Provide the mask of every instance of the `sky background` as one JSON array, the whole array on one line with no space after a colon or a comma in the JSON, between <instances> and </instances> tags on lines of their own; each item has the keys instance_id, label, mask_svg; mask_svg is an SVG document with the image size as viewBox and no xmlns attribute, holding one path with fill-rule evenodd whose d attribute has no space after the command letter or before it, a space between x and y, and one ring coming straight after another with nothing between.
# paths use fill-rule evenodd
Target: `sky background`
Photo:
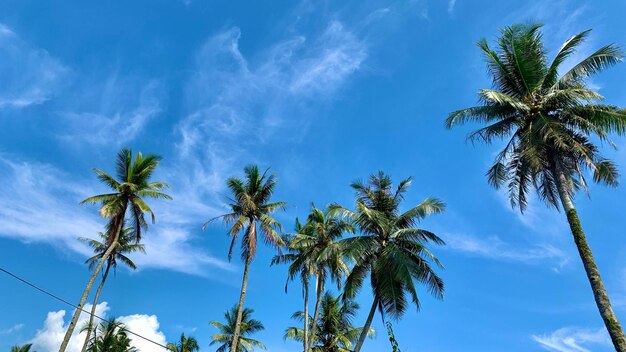
<instances>
[{"instance_id":1,"label":"sky background","mask_svg":"<svg viewBox=\"0 0 626 352\"><path fill-rule=\"evenodd\" d=\"M226 228L216 223L201 231L202 222L225 212L225 178L240 175L246 163L271 166L279 181L274 200L288 201L288 210L275 216L291 231L296 216L305 217L311 201L320 206L333 202L353 206L352 181L383 169L396 180L414 176L405 209L432 195L447 202L447 210L419 225L444 237L448 245L432 249L447 268L440 272L446 283L445 301L436 301L421 289L422 310L411 309L393 326L403 352L511 351L610 352L611 348L563 215L533 200L524 216L511 209L504 195L488 186L484 174L500 146L465 143L465 136L475 125L445 130L442 123L450 111L476 104L476 90L492 85L476 43L480 38L496 39L498 28L518 22L541 21L548 50L551 56L569 36L589 28L595 29L574 59L580 59L602 45L616 43L626 46L626 1L469 1L465 0L357 1L234 1L165 0L86 2L75 0L55 2L1 0L0 10L0 266L76 303L90 274L84 262L90 251L75 239L94 236L104 227L95 207L78 205L83 198L106 191L90 169L97 167L113 173L114 157L122 146L164 156L154 179L170 182L173 201L150 201L158 219L145 236L147 255L132 256L141 269L133 273L121 266L107 281L98 313L121 318L132 329L160 342L173 341L183 332L197 337L203 351L215 351L208 343L216 330L208 325L239 299L242 265L237 255L229 264ZM591 198L578 194L576 204L618 317L626 318L626 219L623 205L626 189L591 185ZM18 343L34 342L39 352L55 352L68 320L68 307L4 275L0 275L0 351ZM301 305L300 286L294 282L285 295L286 267L268 267L274 251L262 246L252 266L246 303L267 328L256 336L273 352L297 352L300 344L282 341L284 329L297 323L289 318ZM590 83L613 104L626 106L625 63L594 77ZM374 320L378 338L366 341L363 352L391 350L379 315ZM626 166L626 142L618 137L616 151L604 146L605 155ZM362 324L373 297L366 286L357 298L362 307L355 322ZM143 352L159 349L137 342Z\"/></svg>"}]
</instances>

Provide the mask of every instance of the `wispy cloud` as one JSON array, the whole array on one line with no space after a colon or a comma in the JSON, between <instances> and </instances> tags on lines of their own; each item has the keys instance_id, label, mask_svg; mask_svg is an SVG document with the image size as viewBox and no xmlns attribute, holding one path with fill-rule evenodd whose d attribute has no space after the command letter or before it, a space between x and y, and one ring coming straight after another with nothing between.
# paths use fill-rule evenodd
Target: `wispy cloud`
<instances>
[{"instance_id":1,"label":"wispy cloud","mask_svg":"<svg viewBox=\"0 0 626 352\"><path fill-rule=\"evenodd\" d=\"M153 79L146 82L129 79L120 79L116 72L101 84L89 82L89 89L79 89L84 96L80 98L81 104L67 107L67 111L61 113L61 117L65 120L63 124L64 128L60 135L63 140L79 144L113 145L117 146L122 145L134 139L145 127L147 123L161 112L164 95L162 86L158 80Z\"/></svg>"},{"instance_id":2,"label":"wispy cloud","mask_svg":"<svg viewBox=\"0 0 626 352\"><path fill-rule=\"evenodd\" d=\"M0 236L11 237L26 241L44 242L62 244L75 250L84 252L74 238L81 236L86 236L97 233L101 228L96 215L89 214L86 209L79 206L78 202L87 196L88 189L86 184L82 184L74 179L71 184L66 181L71 178L52 166L40 163L10 159L5 155L0 155L0 182L4 185L0 190Z\"/></svg>"},{"instance_id":3,"label":"wispy cloud","mask_svg":"<svg viewBox=\"0 0 626 352\"><path fill-rule=\"evenodd\" d=\"M450 14L454 12L455 7L456 3L456 0L448 0L448 6L447 10Z\"/></svg>"},{"instance_id":4,"label":"wispy cloud","mask_svg":"<svg viewBox=\"0 0 626 352\"><path fill-rule=\"evenodd\" d=\"M191 199L193 204L213 204L213 209L218 210L222 200L215 196L223 189L223 180L238 170L243 161L251 162L258 158L263 149L280 134L281 141L298 141L314 118L309 111L313 104L320 105L330 100L362 66L367 57L367 45L340 22L331 21L320 34L309 37L294 35L278 41L261 53L248 57L241 52L239 45L243 33L236 26L216 34L207 40L196 55L196 68L186 87L186 96L189 112L178 125L179 136L177 164L186 165L185 172L178 174L179 192L185 199ZM209 216L208 209L204 206L204 217Z\"/></svg>"},{"instance_id":5,"label":"wispy cloud","mask_svg":"<svg viewBox=\"0 0 626 352\"><path fill-rule=\"evenodd\" d=\"M194 71L188 78L184 94L184 117L176 126L177 138L176 146L159 171L158 178L170 182L173 201L155 203L153 207L159 218L145 239L148 255L135 258L141 268L161 268L205 276L209 269L234 270L231 265L194 246L202 221L223 212L222 192L224 179L238 171L243 163L256 161L260 151L281 132L281 139L299 140L314 117L309 109L333 100L353 75L360 70L367 57L367 44L340 22L332 20L319 32L307 37L295 34L277 41L266 50L254 55L244 55L238 47L242 32L236 26L211 36L197 51ZM0 236L15 238L25 242L48 242L84 255L89 251L74 239L79 236L92 237L102 230L103 220L98 217L94 207L79 206L78 202L101 188L94 177L75 177L52 165L24 160L14 155L0 155ZM113 72L108 79L71 83L78 99L59 99L59 113L64 129L58 136L65 141L96 145L100 148L117 147L122 143L132 141L163 108L164 92L161 81L119 76Z\"/></svg>"},{"instance_id":6,"label":"wispy cloud","mask_svg":"<svg viewBox=\"0 0 626 352\"><path fill-rule=\"evenodd\" d=\"M69 74L69 70L46 51L31 45L26 42L4 24L0 23L0 63L0 77L2 77L2 84L0 88L0 108L22 108L32 105L40 104L48 100L64 83L64 77Z\"/></svg>"},{"instance_id":7,"label":"wispy cloud","mask_svg":"<svg viewBox=\"0 0 626 352\"><path fill-rule=\"evenodd\" d=\"M525 264L538 264L547 262L553 262L555 271L561 268L569 261L569 257L561 250L549 244L542 244L525 247L505 242L499 236L491 236L482 238L461 234L448 234L443 237L449 249L475 256L498 260L524 263Z\"/></svg>"},{"instance_id":8,"label":"wispy cloud","mask_svg":"<svg viewBox=\"0 0 626 352\"><path fill-rule=\"evenodd\" d=\"M9 328L4 329L0 329L0 335L6 335L11 334L18 331L22 329L25 325L21 323L18 323Z\"/></svg>"},{"instance_id":9,"label":"wispy cloud","mask_svg":"<svg viewBox=\"0 0 626 352\"><path fill-rule=\"evenodd\" d=\"M27 242L43 242L56 245L61 248L68 248L83 255L91 254L89 249L75 239L79 237L95 237L97 233L103 229L103 220L99 218L95 209L79 205L78 202L92 195L93 189L100 189L98 185L73 178L71 183L67 182L70 176L50 165L25 161L16 161L0 154L0 181L4 186L0 190L0 236L14 238ZM176 218L164 221L162 227L155 226L145 238L146 249L149 255L137 256L135 260L141 268L160 268L198 275L206 275L207 266L220 268L224 270L233 270L228 263L212 257L205 252L193 247L190 243L193 237L192 231L183 226L175 226Z\"/></svg>"},{"instance_id":10,"label":"wispy cloud","mask_svg":"<svg viewBox=\"0 0 626 352\"><path fill-rule=\"evenodd\" d=\"M598 351L597 348L604 348L608 351L611 345L611 341L605 328L593 329L586 329L567 327L556 330L550 334L536 335L530 337L539 344L545 350L557 352L585 352Z\"/></svg>"}]
</instances>

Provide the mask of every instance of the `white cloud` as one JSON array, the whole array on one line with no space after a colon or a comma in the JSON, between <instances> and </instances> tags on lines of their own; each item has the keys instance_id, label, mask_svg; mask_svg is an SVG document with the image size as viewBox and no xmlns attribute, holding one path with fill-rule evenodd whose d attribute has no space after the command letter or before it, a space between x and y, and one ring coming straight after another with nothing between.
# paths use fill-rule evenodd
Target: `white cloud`
<instances>
[{"instance_id":1,"label":"white cloud","mask_svg":"<svg viewBox=\"0 0 626 352\"><path fill-rule=\"evenodd\" d=\"M49 165L24 161L17 161L11 160L0 154L0 182L4 185L0 190L0 236L15 238L25 241L45 242L58 244L62 243L77 251L85 252L75 239L81 236L89 236L98 232L101 228L96 214L89 214L88 210L77 203L88 196L86 185L78 182L74 179L72 184L67 182L70 177Z\"/></svg>"},{"instance_id":2,"label":"white cloud","mask_svg":"<svg viewBox=\"0 0 626 352\"><path fill-rule=\"evenodd\" d=\"M2 84L0 88L0 108L21 108L42 103L48 100L58 88L62 86L64 77L69 73L68 69L46 51L32 46L24 41L8 27L0 23L0 63L0 77L2 77Z\"/></svg>"},{"instance_id":3,"label":"white cloud","mask_svg":"<svg viewBox=\"0 0 626 352\"><path fill-rule=\"evenodd\" d=\"M297 35L277 42L261 53L250 57L241 52L239 43L243 34L236 27L225 30L209 38L196 55L196 67L186 87L186 97L189 113L178 125L180 139L178 146L180 165L186 165L184 173L180 174L179 182L191 186L180 191L186 199L203 199L203 203L223 189L223 180L234 172L238 173L242 158L249 162L254 161L253 155L258 155L264 144L274 138L281 132L280 139L299 140L313 119L308 109L314 104L320 104L329 99L360 69L367 56L367 46L341 23L333 21L319 35L309 38ZM219 208L220 200L213 198L209 203ZM198 189L203 189L207 192L198 196Z\"/></svg>"},{"instance_id":4,"label":"white cloud","mask_svg":"<svg viewBox=\"0 0 626 352\"><path fill-rule=\"evenodd\" d=\"M344 82L347 77L360 69L363 62L367 56L365 45L352 33L346 30L343 24L335 21L331 23L325 31L312 47L307 50L316 54L294 62L294 73L290 87L291 92L306 94L318 94L322 92L331 92Z\"/></svg>"},{"instance_id":5,"label":"white cloud","mask_svg":"<svg viewBox=\"0 0 626 352\"><path fill-rule=\"evenodd\" d=\"M541 244L525 248L505 242L497 236L491 236L483 238L460 234L448 234L443 237L446 242L446 248L476 256L492 259L519 262L527 264L535 264L542 263L546 261L554 262L555 265L554 270L561 268L569 261L569 257L561 250L549 244Z\"/></svg>"},{"instance_id":6,"label":"white cloud","mask_svg":"<svg viewBox=\"0 0 626 352\"><path fill-rule=\"evenodd\" d=\"M455 7L456 3L456 0L448 0L448 6L447 10L449 14L450 13L454 12Z\"/></svg>"},{"instance_id":7,"label":"white cloud","mask_svg":"<svg viewBox=\"0 0 626 352\"><path fill-rule=\"evenodd\" d=\"M43 242L66 247L82 255L90 255L90 250L75 238L80 237L95 238L98 232L102 231L104 222L97 214L95 207L82 206L78 204L81 200L93 195L94 189L100 189L95 184L81 183L79 179L73 177L71 183L66 181L71 177L50 165L21 161L13 161L0 154L0 182L4 185L0 190L0 236L14 238L27 242ZM148 255L137 255L132 259L138 264L140 269L151 268L159 268L199 275L206 275L206 267L210 266L232 271L231 266L223 261L209 256L206 251L195 248L189 242L192 238L191 231L187 230L188 226L179 225L178 222L193 222L188 218L180 219L175 216L176 208L162 207L169 210L165 213L162 227L160 222L152 228L144 238ZM195 226L199 230L201 221L199 217ZM172 215L168 223L168 213ZM155 210L162 208L158 206Z\"/></svg>"},{"instance_id":8,"label":"white cloud","mask_svg":"<svg viewBox=\"0 0 626 352\"><path fill-rule=\"evenodd\" d=\"M565 327L557 330L550 334L538 335L532 335L532 339L538 343L545 350L557 352L586 352L597 351L597 348L607 347L611 346L611 341L605 328L593 329L584 329L569 327ZM593 348L588 345L596 346Z\"/></svg>"},{"instance_id":9,"label":"white cloud","mask_svg":"<svg viewBox=\"0 0 626 352\"><path fill-rule=\"evenodd\" d=\"M367 55L366 45L342 24L335 21L329 23L321 33L307 38L295 35L277 42L258 55L245 56L238 47L241 35L239 28L230 28L208 39L196 55L196 67L186 86L185 95L187 114L177 126L179 141L173 155L159 170L158 179L171 182L173 201L155 201L153 207L158 219L145 238L147 255L134 258L141 268L162 268L204 276L210 267L233 271L232 266L193 245L202 222L223 212L223 181L240 169L243 160L253 163L263 145L281 132L281 139L299 140L313 117L308 109L331 99L360 68ZM61 245L84 255L89 254L88 249L76 241L76 237L94 237L105 223L98 217L95 207L79 206L78 202L100 189L95 177L83 178L67 174L50 165L19 160L0 155L0 236ZM113 147L135 138L162 109L163 88L158 80L148 81L111 74L107 80L87 79L72 84L79 92L75 103L61 102L60 116L65 125L61 138L83 144L87 143Z\"/></svg>"},{"instance_id":10,"label":"white cloud","mask_svg":"<svg viewBox=\"0 0 626 352\"><path fill-rule=\"evenodd\" d=\"M57 352L62 341L68 325L65 321L66 311L61 310L54 312L49 312L45 320L42 328L37 330L35 337L29 342L33 344L33 349L43 352ZM122 316L115 318L120 322L124 324L127 329L160 344L165 345L167 340L164 334L159 330L160 326L158 319L156 315L134 314L135 315ZM85 338L85 334L80 332L80 327L84 326L89 320L89 314L83 313L79 319L78 323L67 350L69 352L80 352ZM127 334L131 340L131 345L136 347L143 352L159 350L160 348L151 343L132 334ZM107 319L107 314L110 309L107 302L102 302L97 305L95 315ZM84 309L89 312L92 306L87 304Z\"/></svg>"},{"instance_id":11,"label":"white cloud","mask_svg":"<svg viewBox=\"0 0 626 352\"><path fill-rule=\"evenodd\" d=\"M33 349L42 352L53 352L58 351L68 326L64 320L67 311L61 310L54 312L49 312L43 324L42 328L37 330L35 337L29 342L33 344ZM89 318L88 314L83 313L79 319L68 347L68 352L80 352L85 338L85 334L80 332L81 327L88 323ZM96 305L95 315L99 316L104 318L110 309L106 301ZM92 305L87 303L83 308L87 311L91 311ZM69 314L73 314L72 310ZM68 319L72 317L69 315Z\"/></svg>"},{"instance_id":12,"label":"white cloud","mask_svg":"<svg viewBox=\"0 0 626 352\"><path fill-rule=\"evenodd\" d=\"M65 121L61 138L72 142L102 145L112 145L119 146L135 138L145 127L147 123L161 112L161 101L163 96L162 87L158 80L150 80L146 83L128 79L124 80L119 79L117 74L113 74L101 85L90 83L82 83L89 86L89 90L83 90L85 96L78 99L84 106L73 106L70 111L61 114Z\"/></svg>"},{"instance_id":13,"label":"white cloud","mask_svg":"<svg viewBox=\"0 0 626 352\"><path fill-rule=\"evenodd\" d=\"M146 340L132 334L128 335L132 342L131 344L136 347L141 351L145 352L150 351L154 351L160 348L148 340L153 341L162 345L166 345L167 341L165 335L159 330L160 326L156 315L135 314L133 315L119 317L118 320L124 324L127 329L146 338Z\"/></svg>"},{"instance_id":14,"label":"white cloud","mask_svg":"<svg viewBox=\"0 0 626 352\"><path fill-rule=\"evenodd\" d=\"M191 239L190 232L183 229L172 227L166 227L160 226L158 230L150 233L143 241L146 247L147 255L143 256L139 256L134 260L138 266L143 267L163 268L203 276L208 275L206 268L208 266L230 271L233 270L233 266L227 262L208 255L203 251L199 250L190 243Z\"/></svg>"},{"instance_id":15,"label":"white cloud","mask_svg":"<svg viewBox=\"0 0 626 352\"><path fill-rule=\"evenodd\" d=\"M0 335L6 335L11 334L20 330L24 327L24 324L20 323L16 324L11 327L4 329L0 329Z\"/></svg>"}]
</instances>

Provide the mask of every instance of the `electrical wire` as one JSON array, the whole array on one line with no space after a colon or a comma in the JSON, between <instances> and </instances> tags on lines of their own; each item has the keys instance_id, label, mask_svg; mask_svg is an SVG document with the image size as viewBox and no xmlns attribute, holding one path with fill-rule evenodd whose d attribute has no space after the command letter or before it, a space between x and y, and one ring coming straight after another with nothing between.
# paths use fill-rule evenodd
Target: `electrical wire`
<instances>
[{"instance_id":1,"label":"electrical wire","mask_svg":"<svg viewBox=\"0 0 626 352\"><path fill-rule=\"evenodd\" d=\"M54 294L24 279L13 273L1 267L0 266L0 271L33 288L63 303L81 311L90 314L90 313L85 310ZM119 329L154 344L167 350L172 351L168 347L157 342L132 331L124 327L119 327ZM106 321L108 320L94 314L94 317L102 321Z\"/></svg>"}]
</instances>

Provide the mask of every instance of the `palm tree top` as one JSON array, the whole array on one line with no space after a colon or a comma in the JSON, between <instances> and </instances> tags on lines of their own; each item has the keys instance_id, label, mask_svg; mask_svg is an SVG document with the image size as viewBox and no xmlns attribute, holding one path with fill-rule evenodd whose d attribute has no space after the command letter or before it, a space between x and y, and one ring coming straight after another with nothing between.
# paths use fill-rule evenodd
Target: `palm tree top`
<instances>
[{"instance_id":1,"label":"palm tree top","mask_svg":"<svg viewBox=\"0 0 626 352\"><path fill-rule=\"evenodd\" d=\"M31 343L20 346L21 345L16 345L11 347L10 352L34 352L36 351L31 351L32 345Z\"/></svg>"},{"instance_id":2,"label":"palm tree top","mask_svg":"<svg viewBox=\"0 0 626 352\"><path fill-rule=\"evenodd\" d=\"M623 53L615 44L603 46L567 70L562 70L562 64L572 56L589 35L589 30L576 34L565 42L552 61L549 61L542 41L541 26L536 24L518 24L502 29L494 51L484 39L477 43L484 55L488 70L493 79L493 89L481 89L478 94L481 105L455 111L451 113L446 121L447 127L470 122L488 124L468 135L471 140L479 139L489 143L496 139L508 140L487 174L490 184L497 188L506 184L512 206L518 206L523 211L527 205L527 195L529 187L534 187L542 200L559 209L559 197L555 183L556 173L564 173L568 179L570 196L578 189L587 189L584 170L592 171L594 181L612 185L617 185L618 172L614 164L600 155L591 137L613 145L609 137L611 133L626 133L626 111L614 106L599 104L604 98L587 86L586 80L591 76L621 61Z\"/></svg>"},{"instance_id":3,"label":"palm tree top","mask_svg":"<svg viewBox=\"0 0 626 352\"><path fill-rule=\"evenodd\" d=\"M249 336L265 329L261 322L251 317L255 310L248 308L244 308L242 316L240 334L238 341L237 352L250 352L255 348L266 349L265 345L259 341L251 338ZM212 321L208 323L220 332L213 335L210 345L221 344L216 352L225 352L231 344L236 324L237 310L238 306L234 305L232 308L224 312L225 324L218 321Z\"/></svg>"},{"instance_id":4,"label":"palm tree top","mask_svg":"<svg viewBox=\"0 0 626 352\"><path fill-rule=\"evenodd\" d=\"M276 174L269 174L269 167L262 174L257 165L249 165L244 168L244 178L231 177L226 180L227 188L231 191L231 196L227 198L229 202L228 206L231 212L211 219L203 225L203 230L210 223L218 219L231 226L228 232L232 239L228 255L230 261L234 247L240 233L245 232L241 246L241 255L243 260L254 257L256 253L257 242L256 227L258 225L263 235L263 239L267 244L280 250L284 243L280 234L283 230L282 225L270 215L277 210L285 210L287 202L271 202L271 198L275 190L276 184Z\"/></svg>"},{"instance_id":5,"label":"palm tree top","mask_svg":"<svg viewBox=\"0 0 626 352\"><path fill-rule=\"evenodd\" d=\"M168 343L166 347L174 352L192 352L199 351L200 347L196 339L192 336L186 337L184 333L182 333L178 342Z\"/></svg>"},{"instance_id":6,"label":"palm tree top","mask_svg":"<svg viewBox=\"0 0 626 352\"><path fill-rule=\"evenodd\" d=\"M363 330L363 328L354 326L353 321L360 306L351 299L342 299L341 296L335 296L327 290L322 297L320 316L317 322L316 336L313 339L312 351L350 352L357 339ZM285 330L283 338L298 341L303 341L304 335L304 329L295 327L290 327ZM302 322L305 317L303 311L297 311L292 315L292 319ZM371 327L368 332L368 336L372 338L375 334L375 330ZM311 325L313 322L312 317L308 317Z\"/></svg>"},{"instance_id":7,"label":"palm tree top","mask_svg":"<svg viewBox=\"0 0 626 352\"><path fill-rule=\"evenodd\" d=\"M118 241L118 245L113 251L109 257L108 260L112 267L116 267L118 260L134 270L138 269L136 265L126 254L135 252L146 253L144 244L136 243L135 238L136 234L133 227L129 226L124 228L120 234ZM80 241L88 245L94 251L95 255L87 259L85 263L89 264L89 269L92 270L96 267L100 259L104 256L108 249L110 244L107 242L109 239L106 233L101 232L97 233L102 241L81 237L79 239Z\"/></svg>"},{"instance_id":8,"label":"palm tree top","mask_svg":"<svg viewBox=\"0 0 626 352\"><path fill-rule=\"evenodd\" d=\"M404 179L395 186L388 175L382 172L370 176L368 182L356 181L352 184L356 192L356 211L333 204L332 210L354 221L360 231L360 235L344 239L339 242L344 254L354 262L354 266L345 283L344 295L349 298L354 297L361 287L368 274L381 312L388 314L397 319L406 311L407 302L405 295L407 292L418 310L420 305L415 282L423 283L435 298L443 299L444 282L431 267L431 263L442 269L444 267L425 245L430 242L441 246L445 242L434 233L415 227L419 221L429 215L443 212L445 204L436 198L427 198L419 204L403 212L400 211L400 204L411 183L411 178Z\"/></svg>"},{"instance_id":9,"label":"palm tree top","mask_svg":"<svg viewBox=\"0 0 626 352\"><path fill-rule=\"evenodd\" d=\"M172 199L169 195L161 192L169 187L168 183L150 181L151 176L161 160L160 156L152 154L144 156L140 151L133 157L132 149L124 148L117 154L116 171L118 179L99 169L94 168L99 180L109 187L113 192L90 197L80 203L101 204L100 213L101 217L112 219L107 225L107 233L112 240L119 222L125 215L127 205L132 215L133 225L136 232L136 241L140 241L142 232L147 230L149 224L145 221L144 213L150 214L152 222L155 223L155 215L143 198ZM117 218L115 222L113 218Z\"/></svg>"}]
</instances>

